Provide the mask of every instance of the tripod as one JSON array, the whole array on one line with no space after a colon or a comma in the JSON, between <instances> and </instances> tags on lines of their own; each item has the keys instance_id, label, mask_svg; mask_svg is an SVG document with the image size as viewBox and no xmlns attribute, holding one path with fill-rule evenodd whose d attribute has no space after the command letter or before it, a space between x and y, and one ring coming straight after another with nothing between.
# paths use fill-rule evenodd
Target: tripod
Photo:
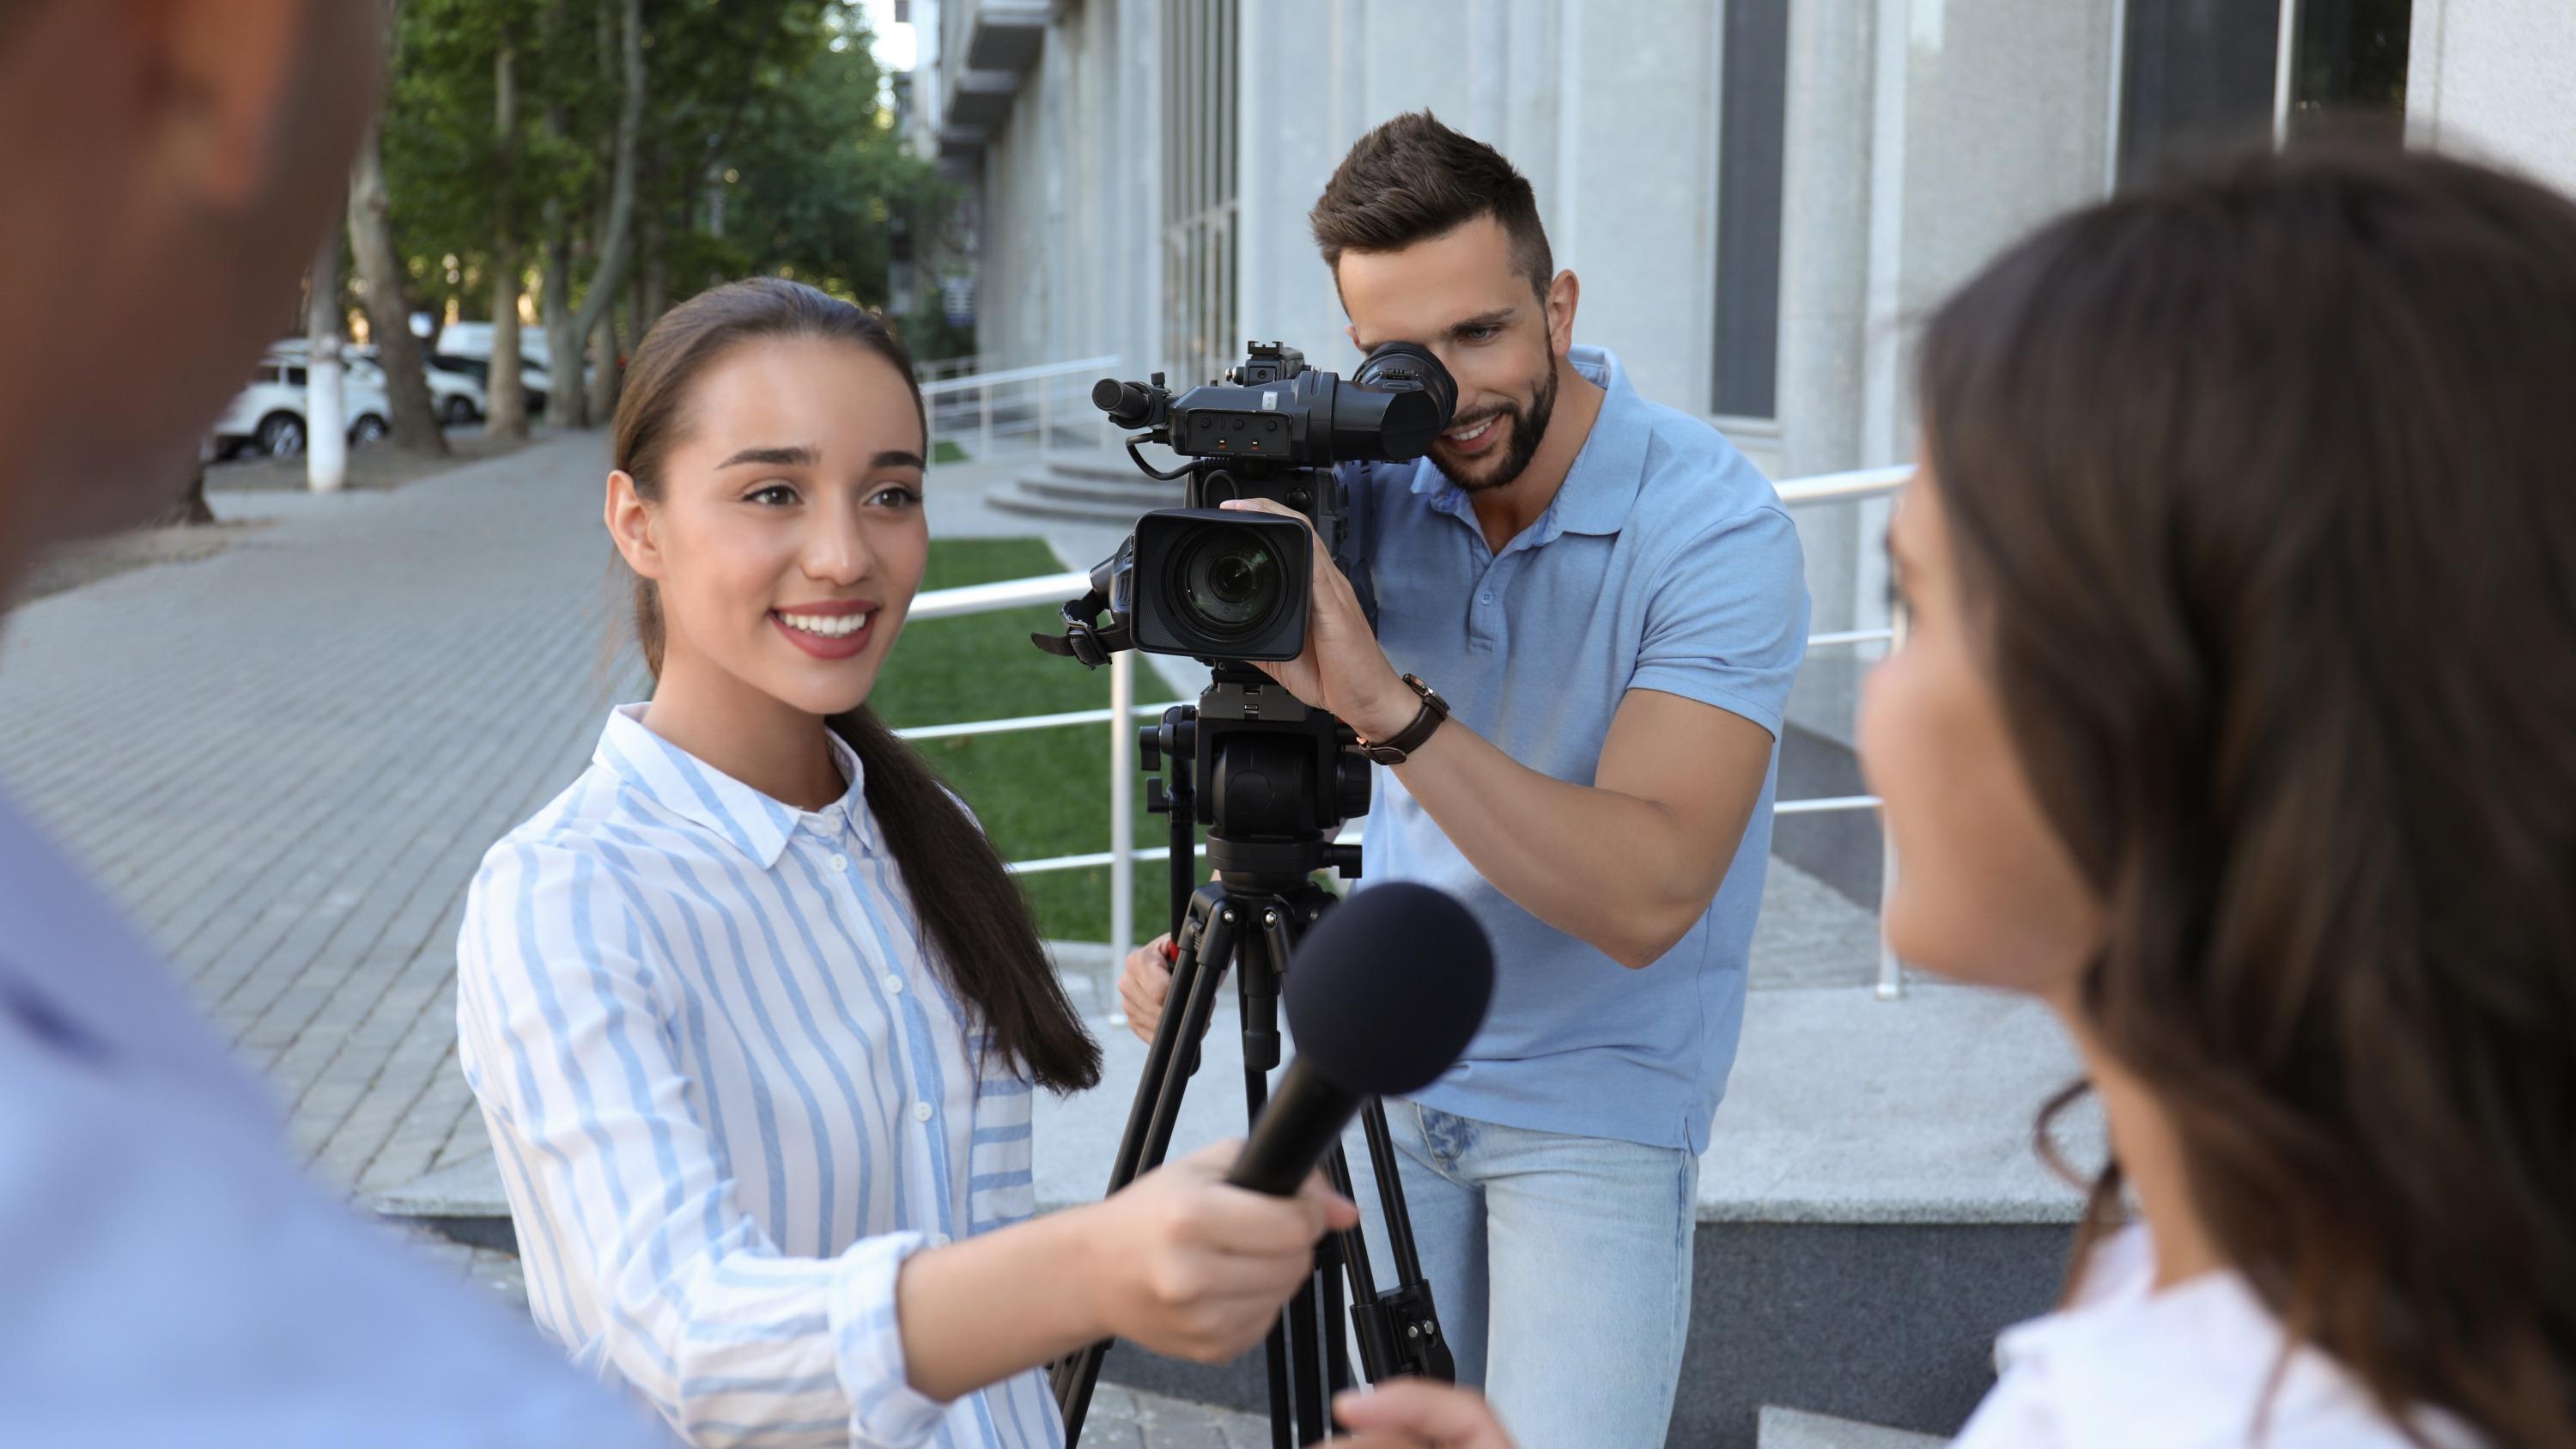
<instances>
[{"instance_id":1,"label":"tripod","mask_svg":"<svg viewBox=\"0 0 2576 1449\"><path fill-rule=\"evenodd\" d=\"M1223 978L1232 967L1240 1003L1247 1119L1257 1119L1267 1101L1267 1072L1280 1063L1279 992L1296 942L1337 900L1311 877L1327 867L1357 876L1358 849L1329 843L1320 829L1245 841L1211 826L1208 853L1218 879L1193 887L1193 764L1203 760L1222 800L1229 773L1298 758L1277 749L1279 734L1321 734L1338 751L1341 727L1319 711L1306 711L1289 731L1278 731L1281 713L1259 685L1221 672L1196 709L1178 705L1144 733L1146 769L1162 759L1166 777L1148 782L1149 807L1170 817L1174 959L1169 1002L1155 1032L1110 1178L1112 1194L1163 1161ZM1347 1304L1369 1381L1400 1374L1454 1380L1454 1365L1423 1278L1382 1104L1372 1097L1360 1111L1397 1282L1379 1289L1360 1225L1332 1235L1319 1245L1313 1270L1264 1343L1273 1449L1319 1442L1330 1432L1330 1396L1352 1385L1346 1340L1338 1326ZM1077 1443L1108 1344L1093 1344L1056 1366L1054 1384L1069 1444ZM1330 1184L1347 1197L1354 1192L1345 1153L1337 1142L1323 1164ZM1270 729L1225 730L1219 718L1274 721Z\"/></svg>"}]
</instances>

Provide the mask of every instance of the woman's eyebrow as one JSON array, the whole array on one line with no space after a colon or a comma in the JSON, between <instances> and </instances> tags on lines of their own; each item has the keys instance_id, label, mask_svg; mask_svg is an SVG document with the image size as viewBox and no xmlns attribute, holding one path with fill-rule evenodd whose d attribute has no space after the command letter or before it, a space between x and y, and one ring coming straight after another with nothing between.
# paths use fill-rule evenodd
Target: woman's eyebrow
<instances>
[{"instance_id":1,"label":"woman's eyebrow","mask_svg":"<svg viewBox=\"0 0 2576 1449\"><path fill-rule=\"evenodd\" d=\"M886 450L876 453L870 463L870 471L892 468L906 467L926 471L924 461L918 454L904 450Z\"/></svg>"},{"instance_id":2,"label":"woman's eyebrow","mask_svg":"<svg viewBox=\"0 0 2576 1449\"><path fill-rule=\"evenodd\" d=\"M789 446L753 447L740 450L717 465L719 469L748 464L772 466L812 466L817 462L819 454L810 444Z\"/></svg>"}]
</instances>

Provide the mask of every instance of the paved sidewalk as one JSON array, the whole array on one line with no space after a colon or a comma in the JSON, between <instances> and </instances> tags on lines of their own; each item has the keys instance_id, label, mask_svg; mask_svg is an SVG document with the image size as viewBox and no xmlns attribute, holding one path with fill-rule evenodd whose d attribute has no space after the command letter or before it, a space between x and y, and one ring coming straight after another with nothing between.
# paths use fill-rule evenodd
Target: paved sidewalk
<instances>
[{"instance_id":1,"label":"paved sidewalk","mask_svg":"<svg viewBox=\"0 0 2576 1449\"><path fill-rule=\"evenodd\" d=\"M610 551L596 518L603 441L587 433L560 437L390 493L216 493L224 519L265 521L210 558L138 570L29 604L0 625L0 781L82 860L170 957L241 1053L267 1076L288 1110L295 1142L332 1182L366 1196L489 1149L453 1056L452 956L464 888L487 845L561 789L584 764L607 702L637 693L641 668L607 659Z\"/></svg>"}]
</instances>

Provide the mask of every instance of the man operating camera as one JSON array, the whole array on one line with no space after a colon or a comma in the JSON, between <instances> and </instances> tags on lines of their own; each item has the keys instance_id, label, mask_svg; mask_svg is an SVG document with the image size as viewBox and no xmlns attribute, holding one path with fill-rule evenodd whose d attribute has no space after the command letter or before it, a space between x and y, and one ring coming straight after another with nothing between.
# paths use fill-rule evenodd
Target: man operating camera
<instances>
[{"instance_id":1,"label":"man operating camera","mask_svg":"<svg viewBox=\"0 0 2576 1449\"><path fill-rule=\"evenodd\" d=\"M1317 549L1305 652L1263 668L1301 699L1347 721L1385 767L1364 840L1369 879L1425 881L1467 901L1495 943L1498 974L1490 1013L1461 1065L1390 1112L1416 1231L1462 1383L1482 1385L1528 1445L1651 1446L1663 1443L1688 1320L1697 1167L1740 1033L1747 955L1769 847L1776 736L1809 626L1800 543L1769 482L1710 426L1639 396L1613 353L1574 343L1578 278L1554 267L1531 187L1497 152L1421 113L1390 120L1352 148L1310 216L1360 350L1403 339L1429 347L1458 384L1453 422L1418 462L1345 466L1356 553L1380 608L1374 635L1349 580ZM1169 990L1164 942L1131 956L1121 987L1131 1027L1150 1038Z\"/></svg>"}]
</instances>

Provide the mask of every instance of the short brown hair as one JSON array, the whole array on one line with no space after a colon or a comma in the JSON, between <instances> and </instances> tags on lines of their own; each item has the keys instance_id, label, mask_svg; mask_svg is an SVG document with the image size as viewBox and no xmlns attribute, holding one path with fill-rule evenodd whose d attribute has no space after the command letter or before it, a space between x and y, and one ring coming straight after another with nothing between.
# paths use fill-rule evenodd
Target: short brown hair
<instances>
[{"instance_id":1,"label":"short brown hair","mask_svg":"<svg viewBox=\"0 0 2576 1449\"><path fill-rule=\"evenodd\" d=\"M1344 251L1391 252L1446 233L1479 216L1490 216L1504 228L1511 242L1513 262L1543 298L1555 269L1531 184L1493 147L1447 127L1428 110L1396 116L1358 140L1336 171L1310 214L1311 231L1329 267L1336 269Z\"/></svg>"}]
</instances>

